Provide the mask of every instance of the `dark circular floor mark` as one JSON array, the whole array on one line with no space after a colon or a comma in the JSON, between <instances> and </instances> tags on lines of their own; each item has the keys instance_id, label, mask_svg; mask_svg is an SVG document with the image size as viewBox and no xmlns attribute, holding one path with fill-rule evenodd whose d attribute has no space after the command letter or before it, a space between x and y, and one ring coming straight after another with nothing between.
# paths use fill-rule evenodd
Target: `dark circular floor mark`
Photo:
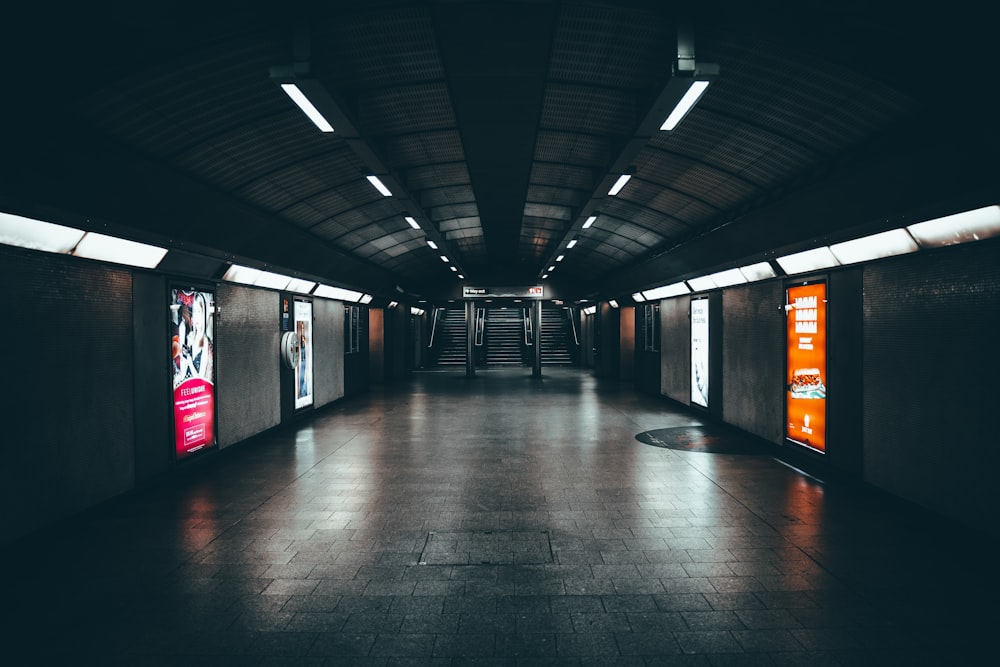
<instances>
[{"instance_id":1,"label":"dark circular floor mark","mask_svg":"<svg viewBox=\"0 0 1000 667\"><path fill-rule=\"evenodd\" d=\"M643 432L636 435L636 439L642 443L663 448L686 451L710 453L758 455L767 453L763 446L749 437L729 429L707 425L659 429Z\"/></svg>"}]
</instances>

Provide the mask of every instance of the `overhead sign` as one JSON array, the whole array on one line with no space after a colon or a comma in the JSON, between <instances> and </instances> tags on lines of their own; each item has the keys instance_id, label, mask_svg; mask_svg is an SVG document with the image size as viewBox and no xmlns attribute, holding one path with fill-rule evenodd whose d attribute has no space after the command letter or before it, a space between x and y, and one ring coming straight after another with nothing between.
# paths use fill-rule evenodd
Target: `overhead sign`
<instances>
[{"instance_id":1,"label":"overhead sign","mask_svg":"<svg viewBox=\"0 0 1000 667\"><path fill-rule=\"evenodd\" d=\"M786 355L786 437L793 442L825 453L827 379L826 346L826 283L821 282L787 288Z\"/></svg>"},{"instance_id":2,"label":"overhead sign","mask_svg":"<svg viewBox=\"0 0 1000 667\"><path fill-rule=\"evenodd\" d=\"M543 286L538 285L534 286L510 287L475 287L463 286L463 298L480 298L484 297L499 298L544 298L544 291Z\"/></svg>"}]
</instances>

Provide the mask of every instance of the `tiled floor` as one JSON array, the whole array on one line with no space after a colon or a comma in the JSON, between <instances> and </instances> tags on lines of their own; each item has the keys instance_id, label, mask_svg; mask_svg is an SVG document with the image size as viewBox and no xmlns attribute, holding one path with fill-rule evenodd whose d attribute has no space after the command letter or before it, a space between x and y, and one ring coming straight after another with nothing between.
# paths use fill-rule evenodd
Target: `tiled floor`
<instances>
[{"instance_id":1,"label":"tiled floor","mask_svg":"<svg viewBox=\"0 0 1000 667\"><path fill-rule=\"evenodd\" d=\"M633 438L640 431L698 423L691 414L614 382L606 386L575 370L546 368L542 381L523 370L485 372L470 381L460 373L420 373L409 383L331 406L297 428L276 433L224 455L165 486L137 493L9 547L4 570L4 640L0 660L7 664L577 665L642 664L751 665L968 664L996 645L996 555L985 538L873 493L811 479L766 457L679 452L643 445Z\"/></svg>"}]
</instances>

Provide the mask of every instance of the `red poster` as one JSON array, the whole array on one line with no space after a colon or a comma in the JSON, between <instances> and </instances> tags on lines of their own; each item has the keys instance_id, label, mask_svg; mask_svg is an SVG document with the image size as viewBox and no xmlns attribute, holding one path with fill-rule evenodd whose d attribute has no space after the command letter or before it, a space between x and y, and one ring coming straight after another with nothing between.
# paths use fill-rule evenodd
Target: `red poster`
<instances>
[{"instance_id":1,"label":"red poster","mask_svg":"<svg viewBox=\"0 0 1000 667\"><path fill-rule=\"evenodd\" d=\"M825 452L827 377L826 350L826 283L816 283L788 288L787 328L786 401L787 428L786 436L789 440L821 452Z\"/></svg>"},{"instance_id":2,"label":"red poster","mask_svg":"<svg viewBox=\"0 0 1000 667\"><path fill-rule=\"evenodd\" d=\"M171 290L171 301L173 398L175 447L176 458L180 459L215 444L214 421L214 295L210 292Z\"/></svg>"}]
</instances>

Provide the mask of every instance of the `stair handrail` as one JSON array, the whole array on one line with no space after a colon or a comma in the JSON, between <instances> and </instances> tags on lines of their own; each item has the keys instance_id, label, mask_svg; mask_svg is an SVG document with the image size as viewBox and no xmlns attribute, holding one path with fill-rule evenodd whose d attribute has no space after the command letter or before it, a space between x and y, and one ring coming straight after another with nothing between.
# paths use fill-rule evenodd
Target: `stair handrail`
<instances>
[{"instance_id":1,"label":"stair handrail","mask_svg":"<svg viewBox=\"0 0 1000 667\"><path fill-rule=\"evenodd\" d=\"M428 348L433 348L436 331L436 327L439 319L440 313L442 309L435 306L433 309L431 330L429 338Z\"/></svg>"},{"instance_id":2,"label":"stair handrail","mask_svg":"<svg viewBox=\"0 0 1000 667\"><path fill-rule=\"evenodd\" d=\"M479 308L476 310L475 321L475 345L480 347L483 345L485 326L485 320L486 312L485 308Z\"/></svg>"},{"instance_id":3,"label":"stair handrail","mask_svg":"<svg viewBox=\"0 0 1000 667\"><path fill-rule=\"evenodd\" d=\"M524 332L525 344L527 346L532 346L534 341L534 336L533 327L530 315L530 310L525 308L526 309L522 309L522 316Z\"/></svg>"},{"instance_id":4,"label":"stair handrail","mask_svg":"<svg viewBox=\"0 0 1000 667\"><path fill-rule=\"evenodd\" d=\"M570 325L573 335L575 345L578 346L580 345L576 326L576 320L573 316L573 312L569 309L565 309Z\"/></svg>"}]
</instances>

